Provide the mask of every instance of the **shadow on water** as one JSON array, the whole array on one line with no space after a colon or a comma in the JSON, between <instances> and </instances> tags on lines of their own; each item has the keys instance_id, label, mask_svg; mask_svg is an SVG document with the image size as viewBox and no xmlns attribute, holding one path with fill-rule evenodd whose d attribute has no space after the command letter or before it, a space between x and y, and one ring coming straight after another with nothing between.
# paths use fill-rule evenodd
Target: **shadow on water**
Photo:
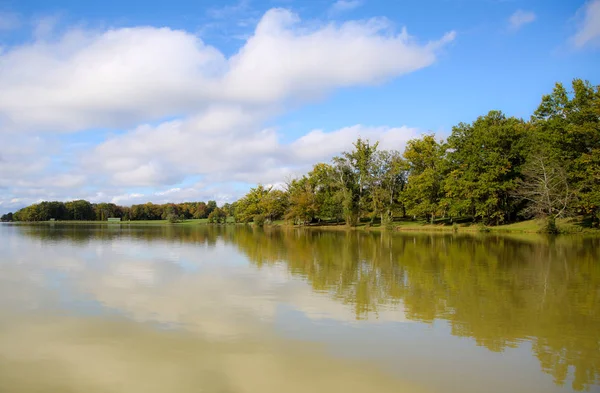
<instances>
[{"instance_id":1,"label":"shadow on water","mask_svg":"<svg viewBox=\"0 0 600 393\"><path fill-rule=\"evenodd\" d=\"M42 242L71 242L74 246L125 237L144 242L157 241L205 245L211 248L222 242L241 250L256 268L282 263L291 274L308 282L314 291L324 293L339 302L351 306L356 320L376 318L380 311L402 303L407 319L428 323L438 320L448 320L453 335L472 338L476 344L496 353L529 340L543 371L552 375L556 384L561 385L572 379L572 389L581 390L600 384L600 239L579 237L542 238L515 238L491 235L477 236L454 234L395 234L352 231L348 232L223 226L180 227L174 226L140 227L116 226L26 226L13 229Z\"/></svg>"}]
</instances>

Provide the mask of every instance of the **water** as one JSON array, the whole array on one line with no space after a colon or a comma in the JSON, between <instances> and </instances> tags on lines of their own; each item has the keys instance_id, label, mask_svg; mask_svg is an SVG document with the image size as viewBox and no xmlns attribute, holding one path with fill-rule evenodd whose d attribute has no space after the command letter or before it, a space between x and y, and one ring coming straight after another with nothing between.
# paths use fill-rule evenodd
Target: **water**
<instances>
[{"instance_id":1,"label":"water","mask_svg":"<svg viewBox=\"0 0 600 393\"><path fill-rule=\"evenodd\" d=\"M600 238L518 238L482 236L254 229L249 227L132 227L117 224L108 226L0 225L0 392L261 392L429 392L460 393L600 391Z\"/></svg>"}]
</instances>

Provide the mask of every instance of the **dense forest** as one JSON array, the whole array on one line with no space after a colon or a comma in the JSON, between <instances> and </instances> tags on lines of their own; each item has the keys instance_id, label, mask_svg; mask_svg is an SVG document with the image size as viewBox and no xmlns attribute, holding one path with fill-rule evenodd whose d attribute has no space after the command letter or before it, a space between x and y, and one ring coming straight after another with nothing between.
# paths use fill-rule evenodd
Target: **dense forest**
<instances>
[{"instance_id":1,"label":"dense forest","mask_svg":"<svg viewBox=\"0 0 600 393\"><path fill-rule=\"evenodd\" d=\"M288 181L284 190L258 185L238 201L218 208L215 201L158 205L150 203L125 207L105 203L93 204L85 201L59 202L42 202L3 216L2 221L89 220L104 220L110 217L137 220L208 218L210 222L225 222L227 217L234 217L236 222L253 222L260 225L266 222L283 219L299 224L329 221L342 222L354 227L362 220L390 225L398 218L423 219L429 222L478 222L488 225L497 225L537 217L546 218L551 231L556 218L575 215L583 217L590 225L598 227L600 222L600 86L575 78L570 92L559 82L550 94L543 96L540 105L528 121L508 116L499 111L492 111L470 123L461 123L455 126L447 140L438 140L434 134L426 134L408 142L404 151L378 149L378 143L360 139L355 142L353 151L341 153L329 163L317 163L307 175Z\"/></svg>"}]
</instances>

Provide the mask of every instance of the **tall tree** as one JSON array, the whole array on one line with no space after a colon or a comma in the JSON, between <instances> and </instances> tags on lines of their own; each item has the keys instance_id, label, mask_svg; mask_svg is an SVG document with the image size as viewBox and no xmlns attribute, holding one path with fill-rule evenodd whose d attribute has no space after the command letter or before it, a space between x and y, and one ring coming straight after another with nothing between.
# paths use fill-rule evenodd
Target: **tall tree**
<instances>
[{"instance_id":1,"label":"tall tree","mask_svg":"<svg viewBox=\"0 0 600 393\"><path fill-rule=\"evenodd\" d=\"M394 210L399 206L400 196L406 186L408 170L408 164L397 151L384 151L377 152L374 168L371 195L374 215L379 214L381 218L381 225L389 225L393 220Z\"/></svg>"},{"instance_id":2,"label":"tall tree","mask_svg":"<svg viewBox=\"0 0 600 393\"><path fill-rule=\"evenodd\" d=\"M445 164L444 160L446 148L444 144L436 140L434 134L429 134L421 136L421 138L408 141L403 157L408 162L408 181L403 197L408 213L415 216L424 217L433 221L436 216L444 214L445 207L440 204L443 196L444 169Z\"/></svg>"},{"instance_id":3,"label":"tall tree","mask_svg":"<svg viewBox=\"0 0 600 393\"><path fill-rule=\"evenodd\" d=\"M226 215L227 217L234 216L235 208L235 202L233 203L225 203L221 208Z\"/></svg>"},{"instance_id":4,"label":"tall tree","mask_svg":"<svg viewBox=\"0 0 600 393\"><path fill-rule=\"evenodd\" d=\"M227 213L222 209L217 207L209 214L208 221L209 223L220 224L225 224L227 219Z\"/></svg>"},{"instance_id":5,"label":"tall tree","mask_svg":"<svg viewBox=\"0 0 600 393\"><path fill-rule=\"evenodd\" d=\"M321 163L314 165L312 170L308 175L315 194L317 215L321 220L334 220L338 222L342 220L344 215L343 203L344 197L344 193L336 179L336 170L332 165Z\"/></svg>"},{"instance_id":6,"label":"tall tree","mask_svg":"<svg viewBox=\"0 0 600 393\"><path fill-rule=\"evenodd\" d=\"M575 206L579 212L592 216L597 226L600 222L600 158L600 102L600 85L593 86L587 81L576 79L572 83L572 91L568 92L562 84L557 83L551 94L543 96L542 101L532 117L532 122L536 127L536 145L543 146L550 157L561 163L566 169L568 180L577 197L577 202Z\"/></svg>"},{"instance_id":7,"label":"tall tree","mask_svg":"<svg viewBox=\"0 0 600 393\"><path fill-rule=\"evenodd\" d=\"M486 115L480 117L471 124L461 123L453 128L452 134L448 139L450 172L445 190L453 207L453 213L466 213L491 224L498 224L516 217L517 206L510 196L516 186L516 182L521 176L521 167L525 161L526 155L525 142L526 128L523 121L515 118L507 118L501 111L491 111Z\"/></svg>"},{"instance_id":8,"label":"tall tree","mask_svg":"<svg viewBox=\"0 0 600 393\"><path fill-rule=\"evenodd\" d=\"M288 182L286 191L289 196L289 206L286 213L286 219L293 221L295 223L303 225L309 223L317 216L319 209L317 198L315 191L315 184L309 177L305 176L298 179L294 179Z\"/></svg>"},{"instance_id":9,"label":"tall tree","mask_svg":"<svg viewBox=\"0 0 600 393\"><path fill-rule=\"evenodd\" d=\"M362 140L360 137L354 144L354 150L347 152L343 152L341 156L333 158L334 164L336 168L336 175L338 183L343 192L343 200L344 214L347 225L354 226L359 222L361 215L368 207L369 195L369 189L372 183L373 168L375 160L375 155L378 146L378 142L372 144L367 140Z\"/></svg>"},{"instance_id":10,"label":"tall tree","mask_svg":"<svg viewBox=\"0 0 600 393\"><path fill-rule=\"evenodd\" d=\"M523 167L523 173L524 179L519 179L514 195L528 202L524 212L525 214L539 217L548 217L552 223L557 218L565 214L574 196L572 191L569 186L565 170L550 159L541 155L530 158L528 163Z\"/></svg>"},{"instance_id":11,"label":"tall tree","mask_svg":"<svg viewBox=\"0 0 600 393\"><path fill-rule=\"evenodd\" d=\"M69 219L76 220L95 220L95 213L92 205L90 202L83 200L76 200L74 201L68 202L65 204L68 212Z\"/></svg>"},{"instance_id":12,"label":"tall tree","mask_svg":"<svg viewBox=\"0 0 600 393\"><path fill-rule=\"evenodd\" d=\"M236 209L236 221L246 223L253 221L261 215L264 220L265 210L265 200L267 196L271 191L273 187L265 187L260 184L258 186L253 188L242 198L238 201Z\"/></svg>"},{"instance_id":13,"label":"tall tree","mask_svg":"<svg viewBox=\"0 0 600 393\"><path fill-rule=\"evenodd\" d=\"M198 219L207 218L209 214L208 211L207 206L205 202L198 202L195 210L193 214L193 218Z\"/></svg>"},{"instance_id":14,"label":"tall tree","mask_svg":"<svg viewBox=\"0 0 600 393\"><path fill-rule=\"evenodd\" d=\"M210 213L216 209L217 208L217 204L216 201L212 200L209 200L206 205L207 214L210 215Z\"/></svg>"},{"instance_id":15,"label":"tall tree","mask_svg":"<svg viewBox=\"0 0 600 393\"><path fill-rule=\"evenodd\" d=\"M275 189L271 187L266 195L265 194L260 203L260 208L261 212L269 222L271 222L282 218L284 215L288 205L288 194L281 190Z\"/></svg>"}]
</instances>

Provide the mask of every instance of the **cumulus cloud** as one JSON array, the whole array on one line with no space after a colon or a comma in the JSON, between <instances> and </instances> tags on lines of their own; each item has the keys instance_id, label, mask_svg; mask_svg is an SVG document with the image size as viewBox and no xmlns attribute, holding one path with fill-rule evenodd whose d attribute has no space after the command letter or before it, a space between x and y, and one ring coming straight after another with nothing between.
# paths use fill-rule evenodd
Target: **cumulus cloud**
<instances>
[{"instance_id":1,"label":"cumulus cloud","mask_svg":"<svg viewBox=\"0 0 600 393\"><path fill-rule=\"evenodd\" d=\"M343 151L347 151L353 148L352 144L359 138L368 139L373 142L379 141L379 149L399 150L402 151L407 141L410 139L418 136L418 130L414 128L410 128L405 126L393 128L389 127L368 127L360 125L356 125L329 132L325 132L321 130L314 130L294 141L289 147L294 152L294 156L298 157L308 163L321 161L329 159Z\"/></svg>"},{"instance_id":2,"label":"cumulus cloud","mask_svg":"<svg viewBox=\"0 0 600 393\"><path fill-rule=\"evenodd\" d=\"M238 53L228 59L217 49L203 43L201 39L187 32L166 28L140 27L116 29L100 32L73 29L54 40L40 39L28 44L11 48L0 55L0 123L6 129L12 128L33 130L72 131L95 127L128 127L135 123L194 113L210 103L274 104L296 96L316 96L342 86L372 84L428 66L435 61L437 48L455 38L452 31L437 41L420 45L403 30L400 34L391 34L387 23L381 20L353 21L339 25L329 24L312 30L303 25L297 15L282 9L272 9L263 16L252 35Z\"/></svg>"},{"instance_id":3,"label":"cumulus cloud","mask_svg":"<svg viewBox=\"0 0 600 393\"><path fill-rule=\"evenodd\" d=\"M338 87L373 84L429 66L436 60L436 49L454 39L456 33L450 32L437 41L422 45L417 45L404 28L400 34L390 34L388 22L378 19L357 22L351 21L340 25L330 24L316 30L306 30L298 26L300 22L298 16L284 10L274 10L267 13L259 23L255 33L237 55L229 59L230 70L224 78L225 90L235 97L246 101L267 103L284 99L292 95L313 97Z\"/></svg>"},{"instance_id":4,"label":"cumulus cloud","mask_svg":"<svg viewBox=\"0 0 600 393\"><path fill-rule=\"evenodd\" d=\"M328 161L335 155L352 148L352 143L359 137L380 141L382 148L402 149L407 140L417 135L417 130L406 127L393 128L387 127L371 127L358 125L329 132L315 130L287 144L281 143L277 130L261 128L259 120L252 124L245 113L231 110L229 120L230 128L220 126L218 134L211 129L210 122L199 120L167 122L154 127L143 126L123 135L114 137L101 144L85 156L84 162L90 172L97 171L110 178L112 183L141 186L166 184L170 176L174 185L179 178L191 173L204 176L209 182L220 182L232 180L248 183L275 183L289 176L305 172L316 162ZM210 119L214 114L209 111L203 116ZM217 112L228 112L222 108L215 108ZM158 156L160 160L160 167L157 163Z\"/></svg>"},{"instance_id":5,"label":"cumulus cloud","mask_svg":"<svg viewBox=\"0 0 600 393\"><path fill-rule=\"evenodd\" d=\"M236 53L229 56L186 31L146 26L99 31L79 28L54 30L50 19L39 23L33 41L6 48L0 55L0 138L7 139L0 151L0 186L7 190L0 198L3 210L15 198L22 204L35 202L40 198L128 201L160 200L158 193L178 189L167 197L174 201L178 195L232 197L240 193L232 184L278 183L291 175L301 173L316 161L325 161L346 148L360 135L399 149L415 130L407 128L355 126L331 132L314 130L287 143L281 142L285 130L265 125L288 108L322 97L337 88L377 84L428 66L436 61L439 50L455 38L455 32L448 32L438 39L427 42L418 41L403 29L397 33L385 18L322 24L301 21L298 15L283 9L271 9L263 15L252 34ZM50 143L63 133L92 132L97 129L123 129L94 146L73 148L66 162L64 151ZM191 176L201 178L204 185L182 186ZM207 188L204 184L218 184L229 189L222 192Z\"/></svg>"},{"instance_id":6,"label":"cumulus cloud","mask_svg":"<svg viewBox=\"0 0 600 393\"><path fill-rule=\"evenodd\" d=\"M37 202L41 200L58 199L67 199L81 195L88 195L81 189L91 182L87 174L83 173L76 163L68 164L68 171L62 171L58 169L66 160L65 147L54 137L47 135L38 136L29 134L7 133L0 133L0 213L12 211L25 205Z\"/></svg>"},{"instance_id":7,"label":"cumulus cloud","mask_svg":"<svg viewBox=\"0 0 600 393\"><path fill-rule=\"evenodd\" d=\"M572 42L576 47L581 48L587 45L597 45L600 41L600 0L593 0L587 2L577 13L579 17L579 26L577 32L572 38Z\"/></svg>"},{"instance_id":8,"label":"cumulus cloud","mask_svg":"<svg viewBox=\"0 0 600 393\"><path fill-rule=\"evenodd\" d=\"M0 133L0 213L5 212L35 201L46 196L47 192L43 187L50 185L60 187L60 181L56 184L50 183L53 179L45 170L52 162L52 156L60 151L54 142L35 136Z\"/></svg>"},{"instance_id":9,"label":"cumulus cloud","mask_svg":"<svg viewBox=\"0 0 600 393\"><path fill-rule=\"evenodd\" d=\"M11 186L17 185L29 178L29 176L37 174L49 163L50 157L44 153L46 149L52 149L44 144L42 139L34 136L29 137L12 134L4 135L0 133L0 188L5 188ZM35 161L26 157L38 157Z\"/></svg>"},{"instance_id":10,"label":"cumulus cloud","mask_svg":"<svg viewBox=\"0 0 600 393\"><path fill-rule=\"evenodd\" d=\"M535 21L537 17L534 12L521 10L518 10L512 14L509 19L509 29L513 31L519 30L523 26L527 24L531 23Z\"/></svg>"},{"instance_id":11,"label":"cumulus cloud","mask_svg":"<svg viewBox=\"0 0 600 393\"><path fill-rule=\"evenodd\" d=\"M196 38L185 32L145 27L111 30L100 34L79 30L70 31L54 41L43 40L10 49L0 55L0 65L4 71L0 74L0 121L4 127L30 130L75 131L92 127L115 127L145 119L150 119L192 109L194 100L202 98L212 88L207 78L226 61L216 49L205 46Z\"/></svg>"}]
</instances>

